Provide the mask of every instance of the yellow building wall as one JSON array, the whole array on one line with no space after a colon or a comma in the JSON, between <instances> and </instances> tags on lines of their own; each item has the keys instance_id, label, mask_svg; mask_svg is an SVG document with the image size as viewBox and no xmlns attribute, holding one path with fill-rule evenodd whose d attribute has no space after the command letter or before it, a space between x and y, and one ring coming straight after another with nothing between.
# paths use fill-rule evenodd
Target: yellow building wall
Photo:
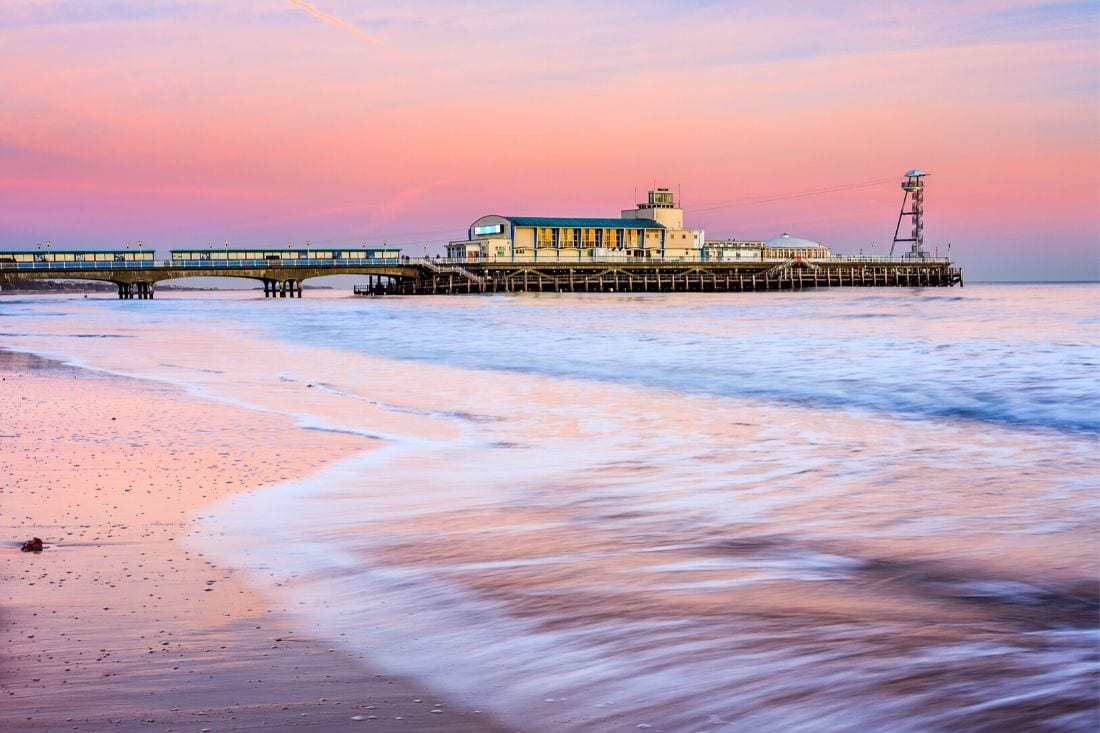
<instances>
[{"instance_id":1,"label":"yellow building wall","mask_svg":"<svg viewBox=\"0 0 1100 733\"><path fill-rule=\"evenodd\" d=\"M504 238L491 238L486 240L486 258L493 261L506 260L511 259L511 243L510 239Z\"/></svg>"},{"instance_id":2,"label":"yellow building wall","mask_svg":"<svg viewBox=\"0 0 1100 733\"><path fill-rule=\"evenodd\" d=\"M669 229L683 229L683 210L679 208L636 208L627 210L621 210L621 219L645 219L656 221Z\"/></svg>"},{"instance_id":3,"label":"yellow building wall","mask_svg":"<svg viewBox=\"0 0 1100 733\"><path fill-rule=\"evenodd\" d=\"M695 261L700 260L700 249L704 240L704 230L691 229L666 230L664 254L666 259L673 259Z\"/></svg>"},{"instance_id":4,"label":"yellow building wall","mask_svg":"<svg viewBox=\"0 0 1100 733\"><path fill-rule=\"evenodd\" d=\"M518 249L520 247L527 248L533 248L535 243L535 229L527 227L517 227L515 230L515 245Z\"/></svg>"}]
</instances>

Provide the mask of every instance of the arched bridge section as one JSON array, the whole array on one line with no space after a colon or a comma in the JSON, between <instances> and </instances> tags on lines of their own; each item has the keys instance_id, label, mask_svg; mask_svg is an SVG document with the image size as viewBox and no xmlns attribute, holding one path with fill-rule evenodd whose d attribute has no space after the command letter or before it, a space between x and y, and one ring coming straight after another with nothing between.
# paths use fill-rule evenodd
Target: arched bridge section
<instances>
[{"instance_id":1,"label":"arched bridge section","mask_svg":"<svg viewBox=\"0 0 1100 733\"><path fill-rule=\"evenodd\" d=\"M191 277L224 277L254 280L263 284L265 297L302 297L302 283L311 278L334 275L364 275L388 279L396 283L419 280L425 273L425 268L417 264L361 264L234 266L124 266L105 268L90 266L50 266L46 263L31 269L0 268L0 286L8 286L31 280L61 279L111 282L117 286L120 299L147 299L153 297L155 285L160 282Z\"/></svg>"}]
</instances>

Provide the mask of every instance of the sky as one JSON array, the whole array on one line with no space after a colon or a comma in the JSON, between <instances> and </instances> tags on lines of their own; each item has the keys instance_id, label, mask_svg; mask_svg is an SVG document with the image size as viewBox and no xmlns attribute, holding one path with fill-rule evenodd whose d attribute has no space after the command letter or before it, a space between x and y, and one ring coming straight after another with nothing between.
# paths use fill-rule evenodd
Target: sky
<instances>
[{"instance_id":1,"label":"sky","mask_svg":"<svg viewBox=\"0 0 1100 733\"><path fill-rule=\"evenodd\" d=\"M1074 280L1100 277L1100 3L973 0L787 2L783 0L577 1L419 0L0 0L0 249L31 249L48 239L54 249L152 247L159 251L224 242L250 246L398 244L409 254L437 253L481 215L616 216L656 184L678 192L688 226L704 228L708 238L767 239L783 232L823 242L839 252L887 254L902 203L901 174L914 167L929 172L925 197L925 242L927 251L956 258L971 280Z\"/></svg>"}]
</instances>

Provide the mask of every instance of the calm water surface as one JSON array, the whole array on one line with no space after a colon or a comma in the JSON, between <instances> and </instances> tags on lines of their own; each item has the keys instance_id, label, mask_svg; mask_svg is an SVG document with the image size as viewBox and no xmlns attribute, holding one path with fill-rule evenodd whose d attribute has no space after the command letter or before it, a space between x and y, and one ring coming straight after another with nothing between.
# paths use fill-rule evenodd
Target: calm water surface
<instances>
[{"instance_id":1,"label":"calm water surface","mask_svg":"<svg viewBox=\"0 0 1100 733\"><path fill-rule=\"evenodd\" d=\"M959 289L828 290L782 294L519 296L364 300L310 292L304 300L268 300L244 295L178 296L149 302L64 298L0 299L0 343L107 370L178 383L196 395L295 416L306 429L362 433L370 450L311 476L234 498L205 512L198 543L215 539L226 563L245 567L304 623L389 670L416 676L453 699L492 700L492 712L528 731L849 731L1095 731L1100 724L1098 631L1100 371L1100 288L1092 285L980 285Z\"/></svg>"}]
</instances>

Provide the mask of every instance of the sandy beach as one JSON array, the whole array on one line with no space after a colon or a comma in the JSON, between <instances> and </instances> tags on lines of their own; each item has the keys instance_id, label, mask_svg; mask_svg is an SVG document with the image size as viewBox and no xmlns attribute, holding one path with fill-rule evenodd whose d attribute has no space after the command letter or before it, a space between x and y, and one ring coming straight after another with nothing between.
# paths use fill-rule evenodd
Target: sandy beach
<instances>
[{"instance_id":1,"label":"sandy beach","mask_svg":"<svg viewBox=\"0 0 1100 733\"><path fill-rule=\"evenodd\" d=\"M448 701L300 629L231 571L210 562L187 535L204 505L234 493L309 473L325 464L371 448L368 438L301 430L286 417L258 414L186 396L175 387L95 373L21 354L0 351L0 473L0 521L4 529L0 626L4 648L0 679L0 726L6 731L224 731L274 729L413 731L505 731L482 710L488 700ZM36 536L45 541L42 553L20 552L20 543Z\"/></svg>"}]
</instances>

